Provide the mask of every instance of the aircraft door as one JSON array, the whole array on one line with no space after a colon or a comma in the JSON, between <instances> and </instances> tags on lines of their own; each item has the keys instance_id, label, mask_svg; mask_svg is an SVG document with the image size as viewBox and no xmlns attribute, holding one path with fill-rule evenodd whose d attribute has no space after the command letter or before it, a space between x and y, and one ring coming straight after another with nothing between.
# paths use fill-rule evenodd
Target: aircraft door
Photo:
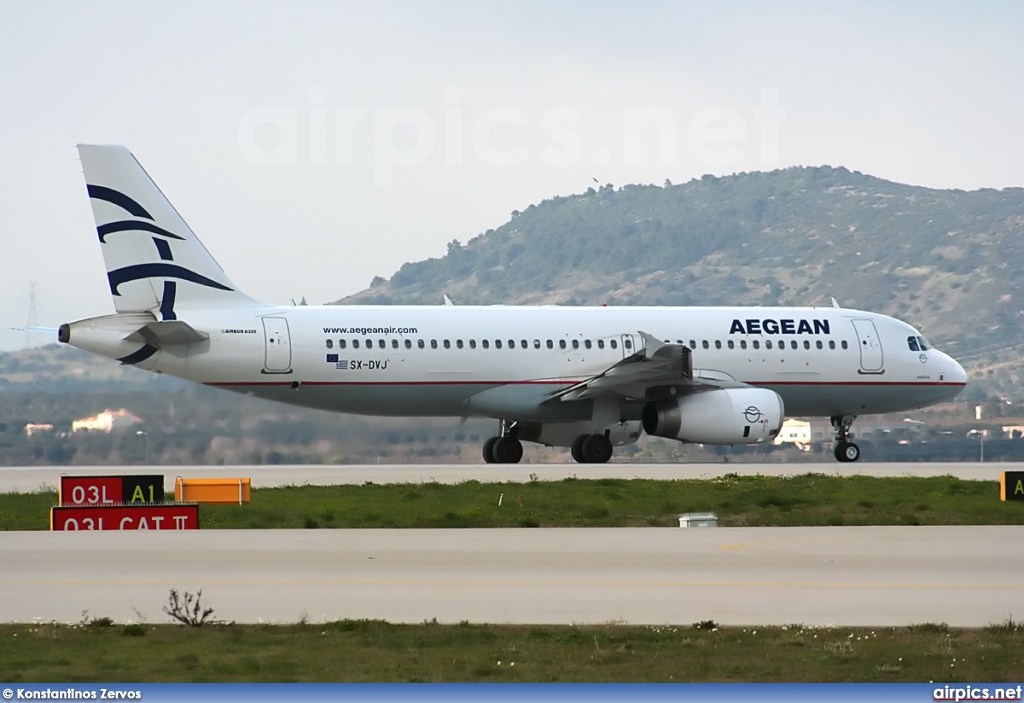
<instances>
[{"instance_id":1,"label":"aircraft door","mask_svg":"<svg viewBox=\"0 0 1024 703\"><path fill-rule=\"evenodd\" d=\"M291 373L291 361L290 334L287 320L282 317L264 317L263 322L265 337L265 365L263 373L273 374L282 373Z\"/></svg>"},{"instance_id":2,"label":"aircraft door","mask_svg":"<svg viewBox=\"0 0 1024 703\"><path fill-rule=\"evenodd\" d=\"M872 374L879 374L884 373L883 366L883 353L879 337L873 321L868 319L853 319L852 323L857 335L860 352L860 358L861 368L859 373Z\"/></svg>"},{"instance_id":3,"label":"aircraft door","mask_svg":"<svg viewBox=\"0 0 1024 703\"><path fill-rule=\"evenodd\" d=\"M621 337L620 342L622 349L623 358L627 358L637 352L637 337L634 335L623 334Z\"/></svg>"}]
</instances>

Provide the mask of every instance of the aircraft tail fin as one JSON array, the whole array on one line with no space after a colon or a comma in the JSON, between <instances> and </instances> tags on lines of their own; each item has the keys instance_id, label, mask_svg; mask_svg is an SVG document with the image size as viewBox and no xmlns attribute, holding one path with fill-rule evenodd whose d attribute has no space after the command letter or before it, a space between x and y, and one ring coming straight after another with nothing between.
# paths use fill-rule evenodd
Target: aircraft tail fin
<instances>
[{"instance_id":1,"label":"aircraft tail fin","mask_svg":"<svg viewBox=\"0 0 1024 703\"><path fill-rule=\"evenodd\" d=\"M108 282L117 312L151 312L159 320L176 320L176 309L259 305L257 301L238 290L128 149L118 145L78 145L89 196L107 271Z\"/></svg>"}]
</instances>

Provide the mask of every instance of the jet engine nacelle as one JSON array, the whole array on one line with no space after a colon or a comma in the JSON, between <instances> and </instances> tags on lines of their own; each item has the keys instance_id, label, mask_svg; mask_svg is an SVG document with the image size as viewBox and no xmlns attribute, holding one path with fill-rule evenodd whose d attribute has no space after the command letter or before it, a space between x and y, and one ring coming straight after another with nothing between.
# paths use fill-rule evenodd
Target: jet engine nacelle
<instances>
[{"instance_id":1,"label":"jet engine nacelle","mask_svg":"<svg viewBox=\"0 0 1024 703\"><path fill-rule=\"evenodd\" d=\"M706 391L675 398L649 402L643 407L642 418L643 429L650 435L695 443L723 445L760 443L774 438L778 433L784 420L784 402L773 390L754 388L733 388Z\"/></svg>"}]
</instances>

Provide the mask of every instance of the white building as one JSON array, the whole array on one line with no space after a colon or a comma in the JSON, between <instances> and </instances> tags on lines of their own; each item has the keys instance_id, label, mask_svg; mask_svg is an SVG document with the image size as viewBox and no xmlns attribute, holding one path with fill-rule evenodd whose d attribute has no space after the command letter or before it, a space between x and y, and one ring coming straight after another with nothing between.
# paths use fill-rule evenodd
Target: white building
<instances>
[{"instance_id":1,"label":"white building","mask_svg":"<svg viewBox=\"0 0 1024 703\"><path fill-rule=\"evenodd\" d=\"M144 421L125 409L110 410L108 409L94 416L72 421L72 432L89 431L99 431L108 433L116 429L126 429Z\"/></svg>"}]
</instances>

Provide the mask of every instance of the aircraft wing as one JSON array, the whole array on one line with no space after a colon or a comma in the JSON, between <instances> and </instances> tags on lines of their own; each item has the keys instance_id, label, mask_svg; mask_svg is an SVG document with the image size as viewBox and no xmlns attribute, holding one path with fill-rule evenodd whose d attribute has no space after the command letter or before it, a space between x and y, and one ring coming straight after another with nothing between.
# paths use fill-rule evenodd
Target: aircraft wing
<instances>
[{"instance_id":1,"label":"aircraft wing","mask_svg":"<svg viewBox=\"0 0 1024 703\"><path fill-rule=\"evenodd\" d=\"M616 363L601 373L555 393L549 398L565 401L581 400L607 393L611 393L631 399L644 400L648 389L660 386L690 386L694 391L709 388L741 387L745 385L720 372L703 372L692 368L691 350L686 345L665 343L640 330L644 345L633 354Z\"/></svg>"}]
</instances>

